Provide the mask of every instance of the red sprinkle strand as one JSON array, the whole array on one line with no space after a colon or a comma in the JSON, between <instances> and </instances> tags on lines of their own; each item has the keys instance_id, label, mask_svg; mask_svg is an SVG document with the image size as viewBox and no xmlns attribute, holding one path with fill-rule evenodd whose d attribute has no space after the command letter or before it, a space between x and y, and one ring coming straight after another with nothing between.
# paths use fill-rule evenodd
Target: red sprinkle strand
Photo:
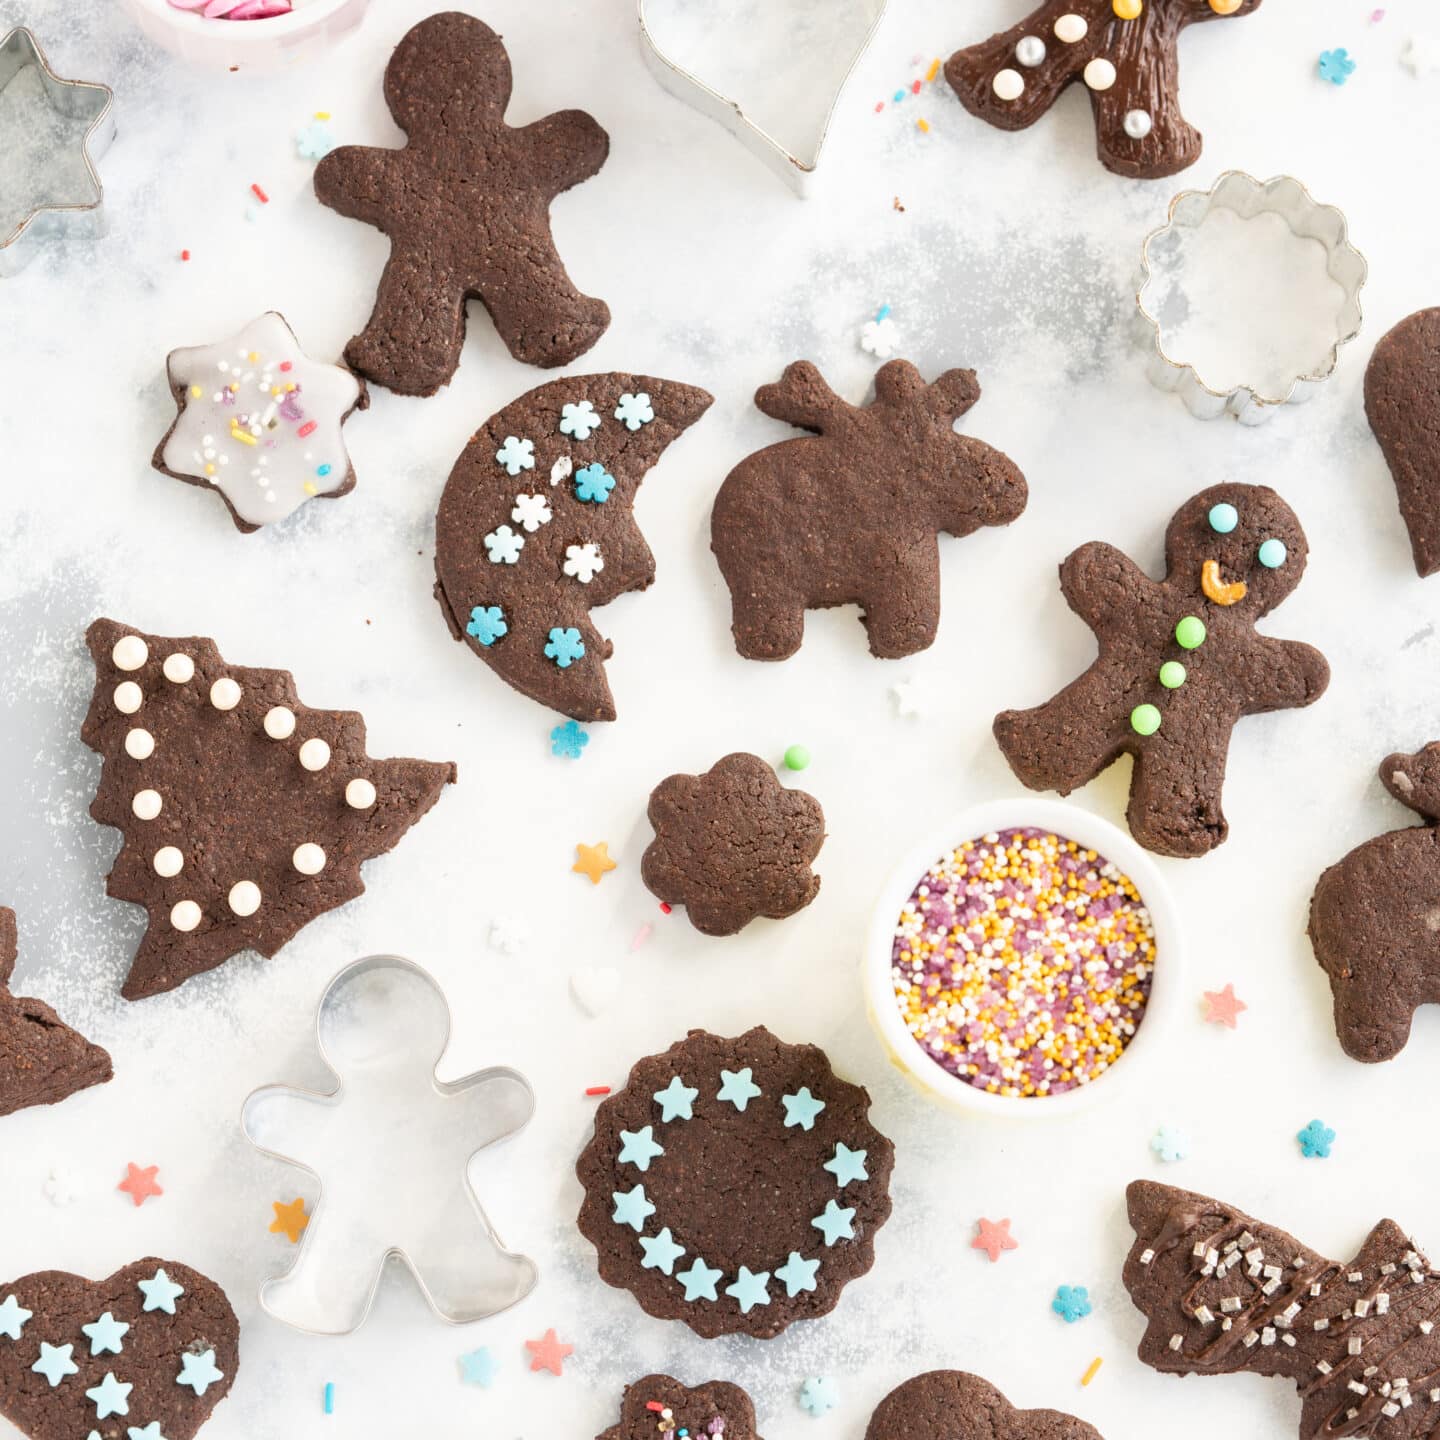
<instances>
[{"instance_id":1,"label":"red sprinkle strand","mask_svg":"<svg viewBox=\"0 0 1440 1440\"><path fill-rule=\"evenodd\" d=\"M252 183L250 188L261 203L269 203L269 197L258 183Z\"/></svg>"},{"instance_id":2,"label":"red sprinkle strand","mask_svg":"<svg viewBox=\"0 0 1440 1440\"><path fill-rule=\"evenodd\" d=\"M297 432L298 436L303 438L313 432L317 427L317 422L312 420L305 423L301 426Z\"/></svg>"},{"instance_id":3,"label":"red sprinkle strand","mask_svg":"<svg viewBox=\"0 0 1440 1440\"><path fill-rule=\"evenodd\" d=\"M647 1411L659 1413L664 1409L662 1402L652 1401L646 1402L646 1407Z\"/></svg>"},{"instance_id":4,"label":"red sprinkle strand","mask_svg":"<svg viewBox=\"0 0 1440 1440\"><path fill-rule=\"evenodd\" d=\"M191 257L191 253L189 249L183 249L180 253L180 259L183 261L189 261Z\"/></svg>"},{"instance_id":5,"label":"red sprinkle strand","mask_svg":"<svg viewBox=\"0 0 1440 1440\"><path fill-rule=\"evenodd\" d=\"M585 1095L589 1097L609 1095L612 1088L607 1085L598 1085L586 1088Z\"/></svg>"},{"instance_id":6,"label":"red sprinkle strand","mask_svg":"<svg viewBox=\"0 0 1440 1440\"><path fill-rule=\"evenodd\" d=\"M661 913L668 915L672 913L672 908L670 904L662 901L659 906Z\"/></svg>"}]
</instances>

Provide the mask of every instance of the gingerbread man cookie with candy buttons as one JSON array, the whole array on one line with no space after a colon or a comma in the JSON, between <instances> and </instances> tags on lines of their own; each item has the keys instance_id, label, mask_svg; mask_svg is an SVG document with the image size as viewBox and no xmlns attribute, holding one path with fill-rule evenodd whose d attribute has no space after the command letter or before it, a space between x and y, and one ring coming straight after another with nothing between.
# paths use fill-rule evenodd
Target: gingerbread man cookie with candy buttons
<instances>
[{"instance_id":1,"label":"gingerbread man cookie with candy buttons","mask_svg":"<svg viewBox=\"0 0 1440 1440\"><path fill-rule=\"evenodd\" d=\"M1060 567L1061 588L1069 605L1096 633L1100 655L1085 673L1041 707L997 715L993 733L1016 775L1030 788L1072 792L1126 753L1134 758L1127 820L1137 841L1156 852L1181 857L1202 855L1222 843L1229 832L1220 801L1232 729L1241 716L1310 705L1329 683L1329 664L1313 646L1258 634L1254 624L1289 595L1304 573L1309 548L1298 520L1279 495L1267 487L1232 484L1205 489L1179 509L1166 530L1166 578L1156 582L1112 546L1091 542L1072 553Z\"/></svg>"}]
</instances>

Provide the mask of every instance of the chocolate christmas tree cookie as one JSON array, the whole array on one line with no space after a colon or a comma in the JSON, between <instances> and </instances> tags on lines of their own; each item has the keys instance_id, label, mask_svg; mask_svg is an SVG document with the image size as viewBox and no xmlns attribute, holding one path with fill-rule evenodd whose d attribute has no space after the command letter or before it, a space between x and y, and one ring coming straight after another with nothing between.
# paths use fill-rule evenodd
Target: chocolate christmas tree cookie
<instances>
[{"instance_id":1,"label":"chocolate christmas tree cookie","mask_svg":"<svg viewBox=\"0 0 1440 1440\"><path fill-rule=\"evenodd\" d=\"M980 44L956 52L945 65L946 77L967 110L1001 130L1026 129L1046 113L1069 85L1082 82L1089 93L1095 121L1099 159L1112 172L1134 178L1158 178L1189 168L1201 155L1202 134L1187 123L1180 111L1178 43L1181 32L1192 23L1247 16L1257 9L1262 0L1046 0L1023 21Z\"/></svg>"},{"instance_id":2,"label":"chocolate christmas tree cookie","mask_svg":"<svg viewBox=\"0 0 1440 1440\"><path fill-rule=\"evenodd\" d=\"M677 1436L688 1435L691 1440L757 1440L755 1411L749 1396L735 1384L713 1381L691 1388L667 1375L649 1375L626 1387L620 1420L601 1434L596 1440L672 1440Z\"/></svg>"},{"instance_id":3,"label":"chocolate christmas tree cookie","mask_svg":"<svg viewBox=\"0 0 1440 1440\"><path fill-rule=\"evenodd\" d=\"M33 1440L191 1440L231 1389L238 1366L239 1323L223 1291L211 1279L183 1264L151 1257L136 1262L97 1282L62 1271L40 1271L0 1285L0 1414Z\"/></svg>"},{"instance_id":4,"label":"chocolate christmas tree cookie","mask_svg":"<svg viewBox=\"0 0 1440 1440\"><path fill-rule=\"evenodd\" d=\"M973 370L950 370L928 386L911 363L894 359L877 371L873 404L853 407L832 392L815 366L802 360L787 367L780 382L758 389L754 402L765 414L817 433L771 446L746 458L730 473L716 496L711 523L712 548L731 593L735 643L742 657L779 661L797 652L803 640L805 609L859 604L872 655L893 659L922 651L934 641L940 614L939 532L963 537L985 526L1007 525L1023 511L1028 496L1025 478L1007 456L978 440L955 433L952 423L973 406L981 394Z\"/></svg>"},{"instance_id":5,"label":"chocolate christmas tree cookie","mask_svg":"<svg viewBox=\"0 0 1440 1440\"><path fill-rule=\"evenodd\" d=\"M752 754L738 753L725 756L702 775L673 774L652 791L647 814L656 835L642 857L642 879L651 892L668 904L684 906L690 922L703 934L733 935L758 916L781 919L807 906L819 891L820 879L810 868L824 841L824 816L818 801L803 791L781 786L772 767Z\"/></svg>"},{"instance_id":6,"label":"chocolate christmas tree cookie","mask_svg":"<svg viewBox=\"0 0 1440 1440\"><path fill-rule=\"evenodd\" d=\"M1018 1410L993 1385L975 1375L958 1371L934 1371L914 1377L890 1393L875 1410L865 1435L865 1440L914 1440L922 1435L928 1440L1102 1440L1098 1430L1075 1417L1055 1410Z\"/></svg>"},{"instance_id":7,"label":"chocolate christmas tree cookie","mask_svg":"<svg viewBox=\"0 0 1440 1440\"><path fill-rule=\"evenodd\" d=\"M640 481L665 451L713 402L705 391L659 378L626 374L599 374L555 380L532 390L495 415L473 437L454 467L440 501L436 524L436 595L453 634L518 691L579 721L614 720L616 711L603 666L614 648L594 627L589 611L628 591L647 589L655 577L655 560L634 519L633 508Z\"/></svg>"},{"instance_id":8,"label":"chocolate christmas tree cookie","mask_svg":"<svg viewBox=\"0 0 1440 1440\"><path fill-rule=\"evenodd\" d=\"M167 990L247 949L270 958L309 921L362 893L361 862L392 849L456 777L454 764L374 759L366 753L364 721L358 713L312 709L302 704L288 672L228 665L211 639L148 636L102 618L86 633L98 679L81 738L105 759L92 818L121 830L125 841L106 882L109 895L145 906L151 919L121 993L132 1000Z\"/></svg>"},{"instance_id":9,"label":"chocolate christmas tree cookie","mask_svg":"<svg viewBox=\"0 0 1440 1440\"><path fill-rule=\"evenodd\" d=\"M218 491L242 533L285 518L310 497L337 498L355 487L355 474L340 428L354 410L369 405L364 384L344 367L315 362L304 354L282 315L268 311L227 339L214 344L171 351L166 372L179 414L153 454L153 467L174 478Z\"/></svg>"},{"instance_id":10,"label":"chocolate christmas tree cookie","mask_svg":"<svg viewBox=\"0 0 1440 1440\"><path fill-rule=\"evenodd\" d=\"M1334 1436L1372 1436L1392 1440L1420 1440L1434 1434L1440 1412L1440 1278L1396 1222L1384 1219L1372 1229L1355 1259L1345 1263L1325 1258L1284 1232L1215 1199L1147 1181L1136 1181L1127 1190L1129 1220L1137 1238L1124 1267L1124 1284L1148 1322L1139 1350L1141 1360L1160 1371L1181 1374L1224 1374L1245 1371L1292 1381L1301 1399L1300 1440Z\"/></svg>"},{"instance_id":11,"label":"chocolate christmas tree cookie","mask_svg":"<svg viewBox=\"0 0 1440 1440\"><path fill-rule=\"evenodd\" d=\"M1125 753L1135 758L1127 820L1137 841L1156 852L1180 857L1202 855L1224 841L1228 832L1221 797L1232 727L1244 715L1309 705L1324 692L1330 675L1326 660L1312 646L1258 634L1254 624L1288 596L1303 576L1309 548L1296 516L1274 491L1262 486L1223 485L1204 490L1179 509L1166 530L1166 577L1157 583L1114 547L1093 541L1072 553L1060 567L1061 588L1072 610L1092 628L1099 643L1099 656L1087 671L1042 707L997 715L993 731L1016 776L1031 789L1053 789L1065 794L1083 785Z\"/></svg>"},{"instance_id":12,"label":"chocolate christmas tree cookie","mask_svg":"<svg viewBox=\"0 0 1440 1440\"><path fill-rule=\"evenodd\" d=\"M552 114L523 127L510 127L504 118L512 87L510 62L500 36L474 16L448 11L424 19L403 37L387 67L383 92L392 115L409 140L401 149L346 145L328 153L315 168L315 192L324 205L383 230L392 245L369 324L347 347L346 358L360 374L399 393L428 396L450 381L458 365L464 339L466 300L479 299L515 359L542 366L567 365L592 346L609 325L609 308L575 289L553 243L548 209L555 196L597 173L608 156L609 138L592 116L576 109Z\"/></svg>"},{"instance_id":13,"label":"chocolate christmas tree cookie","mask_svg":"<svg viewBox=\"0 0 1440 1440\"><path fill-rule=\"evenodd\" d=\"M786 1044L760 1026L735 1039L696 1030L665 1052L637 1062L622 1090L599 1105L592 1139L576 1164L585 1195L578 1227L597 1249L601 1278L632 1293L649 1315L683 1321L704 1338L733 1333L771 1339L796 1320L817 1318L834 1308L845 1285L872 1267L874 1234L889 1216L893 1146L868 1123L868 1092L837 1078L820 1048Z\"/></svg>"},{"instance_id":14,"label":"chocolate christmas tree cookie","mask_svg":"<svg viewBox=\"0 0 1440 1440\"><path fill-rule=\"evenodd\" d=\"M54 1104L87 1087L107 1082L114 1076L109 1054L63 1023L52 1007L38 1000L12 994L9 989L18 953L15 911L0 906L0 1117L34 1105Z\"/></svg>"}]
</instances>

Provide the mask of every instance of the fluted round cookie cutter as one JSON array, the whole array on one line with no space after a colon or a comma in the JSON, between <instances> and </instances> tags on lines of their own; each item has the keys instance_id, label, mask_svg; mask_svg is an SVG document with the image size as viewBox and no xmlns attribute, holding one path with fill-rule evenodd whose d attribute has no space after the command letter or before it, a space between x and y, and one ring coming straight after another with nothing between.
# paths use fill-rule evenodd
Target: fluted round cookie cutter
<instances>
[{"instance_id":1,"label":"fluted round cookie cutter","mask_svg":"<svg viewBox=\"0 0 1440 1440\"><path fill-rule=\"evenodd\" d=\"M241 1106L241 1129L259 1153L308 1173L321 1185L293 1264L261 1282L258 1301L267 1314L304 1333L339 1337L356 1332L368 1318L391 1261L407 1268L434 1315L449 1324L462 1325L488 1318L520 1302L539 1282L535 1262L506 1248L491 1223L467 1174L468 1162L483 1149L525 1128L534 1113L534 1090L526 1078L510 1067L493 1067L442 1083L435 1073L449 1045L453 1016L442 988L424 968L398 955L378 954L355 961L338 972L326 986L316 1009L314 1038L319 1057L336 1082L331 1090L311 1090L283 1085L266 1085L251 1092ZM334 1061L327 1038L332 1020L344 1019L346 1005L355 1006L355 988L378 979L411 986L410 1004L418 997L429 1005L434 1056L425 1069L426 1088L438 1099L462 1102L486 1089L497 1090L499 1114L493 1131L466 1148L458 1177L438 1167L406 1191L421 1206L449 1201L454 1228L430 1226L425 1241L435 1243L453 1267L442 1284L433 1265L415 1248L384 1242L377 1259L352 1266L352 1274L369 1277L362 1299L352 1305L350 1323L337 1327L299 1322L273 1304L274 1288L295 1282L315 1256L314 1236L324 1233L326 1181L310 1163L272 1148L255 1133L265 1127L256 1114L265 1104L279 1098L322 1109L337 1109L348 1094L345 1073ZM494 1279L472 1285L450 1283L460 1271L466 1236L461 1225L476 1221L492 1255L502 1263ZM392 1169L399 1163L391 1146L397 1136L367 1131L367 1137ZM389 1017L399 1013L396 991L382 997ZM382 1061L388 1053L378 1048L373 1055Z\"/></svg>"},{"instance_id":2,"label":"fluted round cookie cutter","mask_svg":"<svg viewBox=\"0 0 1440 1440\"><path fill-rule=\"evenodd\" d=\"M855 48L845 71L840 78L807 155L796 155L748 115L739 101L724 94L669 56L656 40L647 17L647 4L656 7L661 0L637 0L639 28L648 64L664 89L726 128L804 198L810 193L837 106L859 63L873 41L888 8L889 0L863 0L869 18L863 28L857 27Z\"/></svg>"},{"instance_id":3,"label":"fluted round cookie cutter","mask_svg":"<svg viewBox=\"0 0 1440 1440\"><path fill-rule=\"evenodd\" d=\"M1244 171L1224 171L1209 190L1187 190L1173 197L1166 222L1145 236L1136 284L1137 334L1148 352L1147 376L1158 388L1177 394L1196 417L1210 420L1229 413L1243 424L1258 425L1269 419L1281 406L1307 402L1334 373L1343 347L1358 336L1363 322L1359 296L1369 274L1365 257L1350 243L1347 218L1337 207L1318 203L1299 179L1281 175L1262 182ZM1151 249L1156 242L1176 229L1196 229L1214 210L1228 210L1247 220L1263 213L1277 214L1297 238L1316 240L1325 249L1327 274L1344 290L1344 300L1336 312L1335 339L1325 359L1316 368L1295 377L1277 394L1264 394L1260 386L1242 383L1224 391L1209 385L1194 366L1167 353L1161 320L1146 307L1145 293L1152 279Z\"/></svg>"},{"instance_id":4,"label":"fluted round cookie cutter","mask_svg":"<svg viewBox=\"0 0 1440 1440\"><path fill-rule=\"evenodd\" d=\"M116 137L112 88L97 82L63 79L52 69L34 34L24 26L11 29L0 42L0 93L25 70L36 69L50 106L68 116L90 120L81 140L81 157L94 194L91 199L41 204L21 216L8 232L0 235L0 278L15 275L33 260L46 240L63 230L79 230L98 235L104 231L103 188L95 163ZM0 146L8 147L12 141L0 132Z\"/></svg>"}]
</instances>

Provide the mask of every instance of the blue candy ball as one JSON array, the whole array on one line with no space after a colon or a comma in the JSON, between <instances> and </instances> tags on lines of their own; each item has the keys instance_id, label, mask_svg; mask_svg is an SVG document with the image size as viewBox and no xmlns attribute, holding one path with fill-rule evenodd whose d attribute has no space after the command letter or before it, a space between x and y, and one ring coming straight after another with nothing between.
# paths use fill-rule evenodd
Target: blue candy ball
<instances>
[{"instance_id":1,"label":"blue candy ball","mask_svg":"<svg viewBox=\"0 0 1440 1440\"><path fill-rule=\"evenodd\" d=\"M1287 548L1283 541L1273 538L1265 540L1259 547L1257 557L1261 565L1269 569L1277 569L1285 563L1288 553Z\"/></svg>"},{"instance_id":2,"label":"blue candy ball","mask_svg":"<svg viewBox=\"0 0 1440 1440\"><path fill-rule=\"evenodd\" d=\"M1208 522L1212 530L1220 534L1228 534L1235 530L1240 519L1235 506L1222 502L1212 507L1208 515Z\"/></svg>"}]
</instances>

